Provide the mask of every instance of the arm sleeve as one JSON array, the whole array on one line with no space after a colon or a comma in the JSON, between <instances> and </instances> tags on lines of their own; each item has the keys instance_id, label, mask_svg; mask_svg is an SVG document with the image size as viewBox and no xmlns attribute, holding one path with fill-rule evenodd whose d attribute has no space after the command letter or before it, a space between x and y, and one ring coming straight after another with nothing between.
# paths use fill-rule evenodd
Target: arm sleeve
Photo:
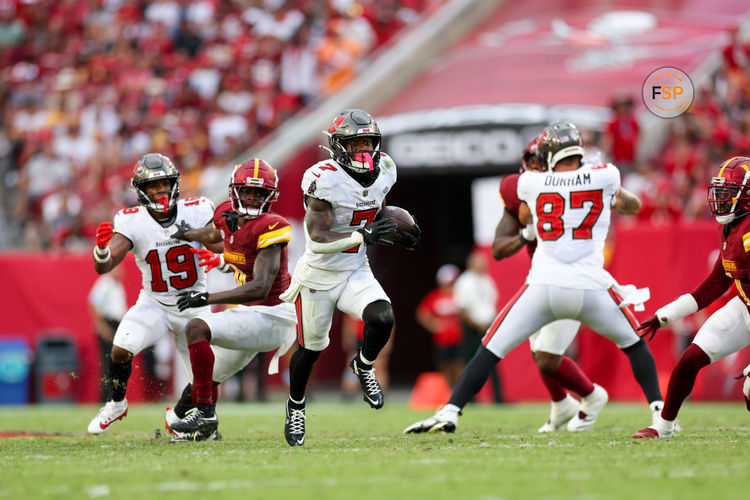
<instances>
[{"instance_id":1,"label":"arm sleeve","mask_svg":"<svg viewBox=\"0 0 750 500\"><path fill-rule=\"evenodd\" d=\"M721 255L719 255L710 274L691 292L697 303L699 309L702 309L710 304L724 293L731 285L733 281L731 277L727 276L724 271L721 258Z\"/></svg>"}]
</instances>

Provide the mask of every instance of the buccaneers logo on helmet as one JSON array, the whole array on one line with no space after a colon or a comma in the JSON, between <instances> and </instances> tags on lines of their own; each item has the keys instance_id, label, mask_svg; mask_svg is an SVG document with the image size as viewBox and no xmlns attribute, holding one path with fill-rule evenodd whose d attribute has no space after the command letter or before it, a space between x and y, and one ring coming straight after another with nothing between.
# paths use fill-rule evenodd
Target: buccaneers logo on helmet
<instances>
[{"instance_id":1,"label":"buccaneers logo on helmet","mask_svg":"<svg viewBox=\"0 0 750 500\"><path fill-rule=\"evenodd\" d=\"M744 157L733 157L726 161L718 167L716 174L712 179L708 191L708 199L709 207L716 220L721 224L727 224L750 212L750 158Z\"/></svg>"},{"instance_id":2,"label":"buccaneers logo on helmet","mask_svg":"<svg viewBox=\"0 0 750 500\"><path fill-rule=\"evenodd\" d=\"M278 176L275 169L266 162L257 158L253 158L238 164L233 171L229 187L229 193L233 210L241 214L256 217L269 211L270 207L278 198L279 191L278 186Z\"/></svg>"}]
</instances>

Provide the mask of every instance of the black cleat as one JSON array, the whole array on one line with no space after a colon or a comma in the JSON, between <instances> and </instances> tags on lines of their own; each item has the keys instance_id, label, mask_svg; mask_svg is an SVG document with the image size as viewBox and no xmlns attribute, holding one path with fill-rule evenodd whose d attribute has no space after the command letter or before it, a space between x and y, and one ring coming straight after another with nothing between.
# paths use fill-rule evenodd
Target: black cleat
<instances>
[{"instance_id":1,"label":"black cleat","mask_svg":"<svg viewBox=\"0 0 750 500\"><path fill-rule=\"evenodd\" d=\"M363 398L373 409L379 409L383 407L384 403L384 399L382 389L375 375L375 369L371 367L368 369L363 368L363 365L358 362L358 355L351 360L350 365L353 372L358 378L362 388L363 394Z\"/></svg>"},{"instance_id":2,"label":"black cleat","mask_svg":"<svg viewBox=\"0 0 750 500\"><path fill-rule=\"evenodd\" d=\"M170 426L172 432L177 436L192 436L192 440L207 440L218 430L218 419L215 413L208 415L197 408L193 408L188 412L184 418L174 423Z\"/></svg>"},{"instance_id":3,"label":"black cleat","mask_svg":"<svg viewBox=\"0 0 750 500\"><path fill-rule=\"evenodd\" d=\"M290 446L303 446L305 439L305 410L304 403L300 409L290 408L290 401L287 401L286 408L286 419L284 429L284 434L287 441Z\"/></svg>"},{"instance_id":4,"label":"black cleat","mask_svg":"<svg viewBox=\"0 0 750 500\"><path fill-rule=\"evenodd\" d=\"M201 441L222 441L222 436L217 429L207 436L200 431L192 434L185 433L175 434L170 440L171 443L178 442Z\"/></svg>"}]
</instances>

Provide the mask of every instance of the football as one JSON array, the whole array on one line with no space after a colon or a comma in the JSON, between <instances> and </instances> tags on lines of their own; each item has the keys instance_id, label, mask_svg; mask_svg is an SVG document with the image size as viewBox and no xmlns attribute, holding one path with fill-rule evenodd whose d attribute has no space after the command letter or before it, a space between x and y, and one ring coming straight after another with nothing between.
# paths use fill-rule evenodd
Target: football
<instances>
[{"instance_id":1,"label":"football","mask_svg":"<svg viewBox=\"0 0 750 500\"><path fill-rule=\"evenodd\" d=\"M378 213L375 220L380 220L386 218L393 218L397 224L396 233L387 236L387 240L391 240L394 236L403 232L411 232L415 221L409 212L402 208L395 206L384 206Z\"/></svg>"}]
</instances>

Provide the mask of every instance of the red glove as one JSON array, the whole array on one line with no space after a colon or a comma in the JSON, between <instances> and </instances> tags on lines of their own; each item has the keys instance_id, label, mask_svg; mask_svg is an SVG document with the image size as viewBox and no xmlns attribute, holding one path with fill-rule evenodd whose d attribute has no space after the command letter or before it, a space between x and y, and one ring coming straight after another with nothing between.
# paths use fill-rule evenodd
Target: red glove
<instances>
[{"instance_id":1,"label":"red glove","mask_svg":"<svg viewBox=\"0 0 750 500\"><path fill-rule=\"evenodd\" d=\"M114 233L113 231L113 227L111 222L102 222L97 226L96 233L96 244L98 248L104 250L112 238Z\"/></svg>"},{"instance_id":2,"label":"red glove","mask_svg":"<svg viewBox=\"0 0 750 500\"><path fill-rule=\"evenodd\" d=\"M198 249L191 248L190 251L198 256L200 266L205 267L205 272L208 272L216 267L222 266L224 263L223 259L223 255L213 253L209 250L204 248Z\"/></svg>"},{"instance_id":3,"label":"red glove","mask_svg":"<svg viewBox=\"0 0 750 500\"><path fill-rule=\"evenodd\" d=\"M640 324L637 329L639 333L641 338L648 337L647 341L651 341L655 335L657 330L661 327L659 319L654 315L649 318Z\"/></svg>"}]
</instances>

